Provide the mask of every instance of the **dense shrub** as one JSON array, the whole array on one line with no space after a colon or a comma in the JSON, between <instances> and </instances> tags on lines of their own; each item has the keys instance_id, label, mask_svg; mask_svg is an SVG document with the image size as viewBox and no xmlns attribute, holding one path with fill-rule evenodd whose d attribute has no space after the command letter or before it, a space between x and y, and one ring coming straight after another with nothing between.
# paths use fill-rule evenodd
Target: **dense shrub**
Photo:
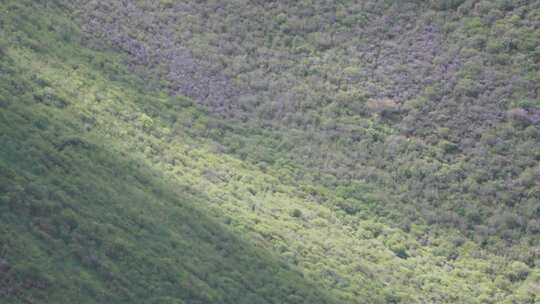
<instances>
[{"instance_id":1,"label":"dense shrub","mask_svg":"<svg viewBox=\"0 0 540 304\"><path fill-rule=\"evenodd\" d=\"M291 213L291 216L296 218L300 218L302 215L302 211L298 209L294 209Z\"/></svg>"},{"instance_id":2,"label":"dense shrub","mask_svg":"<svg viewBox=\"0 0 540 304\"><path fill-rule=\"evenodd\" d=\"M394 100L387 98L383 98L385 99L373 99L368 101L367 103L367 107L371 112L379 114L382 118L388 118L395 114L399 112L399 106Z\"/></svg>"},{"instance_id":3,"label":"dense shrub","mask_svg":"<svg viewBox=\"0 0 540 304\"><path fill-rule=\"evenodd\" d=\"M515 108L508 111L508 116L512 121L514 123L519 126L523 126L522 127L526 126L530 124L530 121L529 116L526 110L522 108Z\"/></svg>"},{"instance_id":4,"label":"dense shrub","mask_svg":"<svg viewBox=\"0 0 540 304\"><path fill-rule=\"evenodd\" d=\"M7 52L8 46L8 45L6 41L1 37L0 38L0 58L5 57Z\"/></svg>"},{"instance_id":5,"label":"dense shrub","mask_svg":"<svg viewBox=\"0 0 540 304\"><path fill-rule=\"evenodd\" d=\"M517 261L513 262L510 266L509 273L507 274L510 280L513 281L520 281L526 279L529 273L530 273L530 268L525 264L521 262Z\"/></svg>"},{"instance_id":6,"label":"dense shrub","mask_svg":"<svg viewBox=\"0 0 540 304\"><path fill-rule=\"evenodd\" d=\"M432 7L439 10L451 10L456 9L467 0L429 0L431 4Z\"/></svg>"}]
</instances>

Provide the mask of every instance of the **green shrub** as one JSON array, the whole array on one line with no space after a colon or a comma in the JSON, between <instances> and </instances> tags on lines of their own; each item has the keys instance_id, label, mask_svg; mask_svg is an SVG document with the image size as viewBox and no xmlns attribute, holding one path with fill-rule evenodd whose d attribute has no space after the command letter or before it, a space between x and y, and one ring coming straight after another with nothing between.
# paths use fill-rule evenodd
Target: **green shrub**
<instances>
[{"instance_id":1,"label":"green shrub","mask_svg":"<svg viewBox=\"0 0 540 304\"><path fill-rule=\"evenodd\" d=\"M509 110L507 114L509 118L514 125L524 127L529 125L530 124L530 120L528 116L528 114L526 110L522 108L515 108L510 110Z\"/></svg>"},{"instance_id":2,"label":"green shrub","mask_svg":"<svg viewBox=\"0 0 540 304\"><path fill-rule=\"evenodd\" d=\"M291 213L291 216L296 218L300 218L302 215L302 211L298 209L294 209Z\"/></svg>"},{"instance_id":3,"label":"green shrub","mask_svg":"<svg viewBox=\"0 0 540 304\"><path fill-rule=\"evenodd\" d=\"M154 122L152 118L147 115L143 113L144 114L141 114L137 120L138 125L139 125L146 131L147 131L151 130L154 125Z\"/></svg>"},{"instance_id":4,"label":"green shrub","mask_svg":"<svg viewBox=\"0 0 540 304\"><path fill-rule=\"evenodd\" d=\"M57 150L62 151L68 147L81 147L86 149L90 149L94 147L81 138L77 136L70 136L63 138L56 146Z\"/></svg>"},{"instance_id":5,"label":"green shrub","mask_svg":"<svg viewBox=\"0 0 540 304\"><path fill-rule=\"evenodd\" d=\"M6 55L8 47L8 45L6 41L0 37L0 58Z\"/></svg>"},{"instance_id":6,"label":"green shrub","mask_svg":"<svg viewBox=\"0 0 540 304\"><path fill-rule=\"evenodd\" d=\"M174 1L172 0L160 0L159 2L165 9L169 9L173 7L174 5Z\"/></svg>"},{"instance_id":7,"label":"green shrub","mask_svg":"<svg viewBox=\"0 0 540 304\"><path fill-rule=\"evenodd\" d=\"M393 100L388 98L384 98L382 99L372 99L367 102L367 107L371 112L379 115L383 119L388 119L393 117L399 113L400 105Z\"/></svg>"},{"instance_id":8,"label":"green shrub","mask_svg":"<svg viewBox=\"0 0 540 304\"><path fill-rule=\"evenodd\" d=\"M525 280L529 274L530 270L529 266L522 262L516 261L510 265L510 269L507 275L512 282L515 282Z\"/></svg>"},{"instance_id":9,"label":"green shrub","mask_svg":"<svg viewBox=\"0 0 540 304\"><path fill-rule=\"evenodd\" d=\"M444 152L447 153L453 153L458 151L459 150L459 146L456 144L452 142L445 140L441 140L439 143L439 145Z\"/></svg>"},{"instance_id":10,"label":"green shrub","mask_svg":"<svg viewBox=\"0 0 540 304\"><path fill-rule=\"evenodd\" d=\"M432 0L431 3L432 8L439 10L451 10L456 9L462 4L466 1L464 0Z\"/></svg>"}]
</instances>

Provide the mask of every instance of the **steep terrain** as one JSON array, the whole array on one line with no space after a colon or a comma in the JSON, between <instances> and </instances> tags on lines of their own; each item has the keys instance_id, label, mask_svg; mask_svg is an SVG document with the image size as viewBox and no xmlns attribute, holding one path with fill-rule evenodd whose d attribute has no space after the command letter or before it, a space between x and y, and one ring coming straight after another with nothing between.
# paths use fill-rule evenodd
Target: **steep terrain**
<instances>
[{"instance_id":1,"label":"steep terrain","mask_svg":"<svg viewBox=\"0 0 540 304\"><path fill-rule=\"evenodd\" d=\"M356 187L357 183L366 184L381 192L383 213L398 211L390 216L404 228L421 218L426 223L459 229L470 237L501 251L538 241L539 215L540 106L538 102L540 21L538 1L300 1L292 3L277 1L85 1L73 4L92 47L107 43L127 54L130 67L169 92L191 97L215 114L245 122L238 128L268 132L256 144L244 143L218 124L213 128L219 140L228 150L260 162L275 164L290 163L316 175L329 174L319 181L327 186Z\"/></svg>"},{"instance_id":2,"label":"steep terrain","mask_svg":"<svg viewBox=\"0 0 540 304\"><path fill-rule=\"evenodd\" d=\"M540 79L540 4L536 1L175 1L65 1L5 0L0 5L0 303L538 303L540 290L540 145L538 83Z\"/></svg>"}]
</instances>

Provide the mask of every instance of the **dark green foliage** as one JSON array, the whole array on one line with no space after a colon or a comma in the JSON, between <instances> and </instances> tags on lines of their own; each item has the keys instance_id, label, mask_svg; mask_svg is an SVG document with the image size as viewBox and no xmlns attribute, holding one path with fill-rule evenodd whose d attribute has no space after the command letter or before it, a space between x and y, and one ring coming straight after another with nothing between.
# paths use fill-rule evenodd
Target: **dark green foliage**
<instances>
[{"instance_id":1,"label":"dark green foliage","mask_svg":"<svg viewBox=\"0 0 540 304\"><path fill-rule=\"evenodd\" d=\"M69 138L62 139L56 146L56 147L59 151L63 151L66 147L72 147L76 148L79 147L88 149L92 147L80 138L76 137L67 137Z\"/></svg>"},{"instance_id":2,"label":"dark green foliage","mask_svg":"<svg viewBox=\"0 0 540 304\"><path fill-rule=\"evenodd\" d=\"M7 42L0 36L0 58L3 58L6 54L8 46Z\"/></svg>"},{"instance_id":3,"label":"dark green foliage","mask_svg":"<svg viewBox=\"0 0 540 304\"><path fill-rule=\"evenodd\" d=\"M302 214L301 210L297 209L295 209L291 212L291 216L296 218L300 218L302 215Z\"/></svg>"}]
</instances>

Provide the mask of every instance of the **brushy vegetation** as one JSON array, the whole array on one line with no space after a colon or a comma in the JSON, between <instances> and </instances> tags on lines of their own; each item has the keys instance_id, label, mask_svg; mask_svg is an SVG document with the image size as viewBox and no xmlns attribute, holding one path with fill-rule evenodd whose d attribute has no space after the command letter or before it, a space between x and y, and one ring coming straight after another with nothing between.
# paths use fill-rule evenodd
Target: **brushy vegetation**
<instances>
[{"instance_id":1,"label":"brushy vegetation","mask_svg":"<svg viewBox=\"0 0 540 304\"><path fill-rule=\"evenodd\" d=\"M98 48L109 45L126 53L131 70L147 77L149 85L192 98L216 115L237 121L232 132L220 122L209 125L211 129L198 134L220 140L226 152L280 168L286 164L297 168L300 174L310 173L317 183L336 190L366 185L379 197L378 214L405 229L418 221L434 226L458 229L469 238L499 254L507 254L531 265L538 256L539 237L535 232L539 213L540 107L538 93L539 82L540 8L538 1L453 1L300 1L290 2L154 1L87 1L73 5L91 45ZM110 11L123 18L108 18Z\"/></svg>"},{"instance_id":2,"label":"brushy vegetation","mask_svg":"<svg viewBox=\"0 0 540 304\"><path fill-rule=\"evenodd\" d=\"M8 303L536 303L540 292L539 247L540 144L538 90L538 27L540 12L537 1L402 1L297 1L61 1L5 0L0 7L0 301Z\"/></svg>"}]
</instances>

